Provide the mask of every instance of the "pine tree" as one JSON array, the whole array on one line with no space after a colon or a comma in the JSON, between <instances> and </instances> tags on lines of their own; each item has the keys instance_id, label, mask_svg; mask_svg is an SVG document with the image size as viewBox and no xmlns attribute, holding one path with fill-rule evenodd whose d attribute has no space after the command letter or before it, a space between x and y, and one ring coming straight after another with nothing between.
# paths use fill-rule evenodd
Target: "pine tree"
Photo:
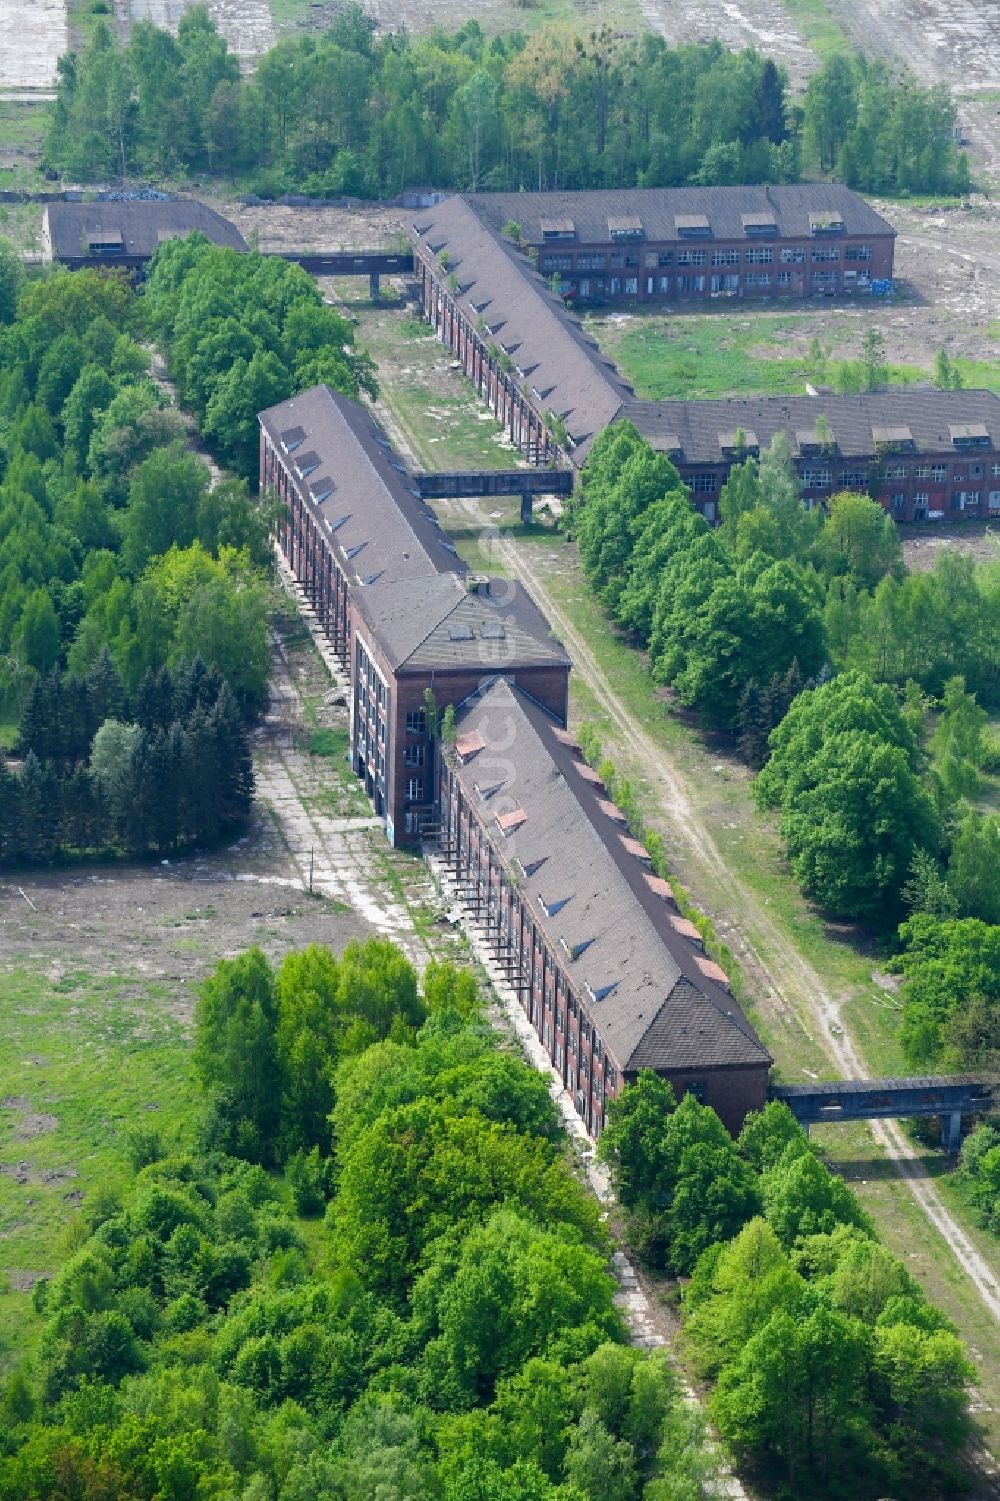
<instances>
[{"instance_id":1,"label":"pine tree","mask_svg":"<svg viewBox=\"0 0 1000 1501\"><path fill-rule=\"evenodd\" d=\"M60 754L64 760L74 763L87 759L96 725L92 725L92 717L89 690L86 681L73 674L67 674L62 681L59 705L59 728Z\"/></svg>"},{"instance_id":2,"label":"pine tree","mask_svg":"<svg viewBox=\"0 0 1000 1501\"><path fill-rule=\"evenodd\" d=\"M108 719L127 719L127 701L125 689L121 676L106 645L91 670L86 680L90 698L91 720L95 731Z\"/></svg>"}]
</instances>

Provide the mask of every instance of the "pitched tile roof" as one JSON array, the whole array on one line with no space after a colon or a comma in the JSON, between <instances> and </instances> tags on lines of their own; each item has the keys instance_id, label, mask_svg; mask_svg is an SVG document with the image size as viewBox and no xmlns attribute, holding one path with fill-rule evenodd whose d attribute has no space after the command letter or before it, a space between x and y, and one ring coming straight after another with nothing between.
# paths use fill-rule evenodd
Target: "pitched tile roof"
<instances>
[{"instance_id":1,"label":"pitched tile roof","mask_svg":"<svg viewBox=\"0 0 1000 1501\"><path fill-rule=\"evenodd\" d=\"M771 1060L729 992L717 980L702 974L694 947L669 926L667 905L648 885L643 865L624 850L619 832L601 813L596 792L576 771L571 750L563 744L546 712L506 680L498 680L459 708L458 725L462 735L475 734L504 751L495 758L499 781L485 802L477 791L476 761L454 767L470 802L504 859L520 865L519 890L554 949L558 944L570 957L566 967L579 997L619 1067L628 1072L646 1065L677 1070L704 1067L767 1066ZM502 838L495 830L496 815L521 809L525 819Z\"/></svg>"},{"instance_id":2,"label":"pitched tile roof","mask_svg":"<svg viewBox=\"0 0 1000 1501\"><path fill-rule=\"evenodd\" d=\"M455 300L473 324L482 316L490 330L489 337L509 355L540 416L550 410L563 421L573 441L573 462L581 463L597 435L612 421L632 392L608 361L521 254L478 216L468 201L455 196L419 214L413 225L416 248L435 254L446 251L449 274L454 273L460 286Z\"/></svg>"},{"instance_id":3,"label":"pitched tile roof","mask_svg":"<svg viewBox=\"0 0 1000 1501\"><path fill-rule=\"evenodd\" d=\"M119 248L116 253L132 257L151 257L164 239L199 231L214 243L244 252L248 247L236 227L213 209L193 199L78 202L57 202L47 205L46 214L54 256L58 259L74 259L91 255L88 244L111 244L116 236ZM93 259L98 263L102 257L96 252Z\"/></svg>"},{"instance_id":4,"label":"pitched tile roof","mask_svg":"<svg viewBox=\"0 0 1000 1501\"><path fill-rule=\"evenodd\" d=\"M540 221L572 221L576 244L612 244L611 224L620 229L625 220L639 220L644 238L652 242L682 240L680 230L706 221L711 239L744 240L747 230L775 223L778 237L810 237L813 221L842 217L845 235L895 235L893 227L858 195L839 184L800 183L791 185L659 188L560 192L480 193L465 198L478 217L498 231L511 219L521 225L523 241L540 247L545 241ZM551 242L554 249L566 240Z\"/></svg>"},{"instance_id":5,"label":"pitched tile roof","mask_svg":"<svg viewBox=\"0 0 1000 1501\"><path fill-rule=\"evenodd\" d=\"M321 384L259 414L259 420L279 453L284 454L298 492L322 530L332 551L338 555L346 575L360 584L384 577L406 579L464 572L464 565L441 530L430 506L423 501L368 409Z\"/></svg>"},{"instance_id":6,"label":"pitched tile roof","mask_svg":"<svg viewBox=\"0 0 1000 1501\"><path fill-rule=\"evenodd\" d=\"M553 636L547 620L522 585L509 579L473 580L450 574L402 584L392 573L356 593L355 601L394 670L477 670L487 677L520 667L550 663L569 668L569 659L564 647Z\"/></svg>"},{"instance_id":7,"label":"pitched tile roof","mask_svg":"<svg viewBox=\"0 0 1000 1501\"><path fill-rule=\"evenodd\" d=\"M963 429L973 427L990 438L994 447L1000 447L1000 397L985 390L946 391L904 388L865 395L752 397L690 402L678 400L633 403L623 413L655 448L673 453L684 464L720 465L726 458L719 441L739 428L766 447L777 432L787 432L800 451L804 444L820 443L815 421L823 415L829 427L830 452L840 457L874 457L877 433L910 431L916 452L951 451L954 437L964 437Z\"/></svg>"}]
</instances>

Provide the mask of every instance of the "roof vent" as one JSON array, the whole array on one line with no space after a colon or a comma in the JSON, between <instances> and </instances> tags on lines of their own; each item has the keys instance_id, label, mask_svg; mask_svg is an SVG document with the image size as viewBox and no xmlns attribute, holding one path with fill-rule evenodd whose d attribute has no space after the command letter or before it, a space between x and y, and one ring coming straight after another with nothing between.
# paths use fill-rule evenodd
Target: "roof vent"
<instances>
[{"instance_id":1,"label":"roof vent","mask_svg":"<svg viewBox=\"0 0 1000 1501\"><path fill-rule=\"evenodd\" d=\"M580 957L591 945L596 940L592 937L572 943L568 942L565 937L560 936L560 944L564 951L570 959L574 960Z\"/></svg>"},{"instance_id":2,"label":"roof vent","mask_svg":"<svg viewBox=\"0 0 1000 1501\"><path fill-rule=\"evenodd\" d=\"M504 624L498 621L483 621L480 626L480 637L484 640L504 640L506 635Z\"/></svg>"},{"instance_id":3,"label":"roof vent","mask_svg":"<svg viewBox=\"0 0 1000 1501\"><path fill-rule=\"evenodd\" d=\"M452 623L449 627L449 639L454 642L465 641L470 641L474 639L474 633L471 626L463 623Z\"/></svg>"}]
</instances>

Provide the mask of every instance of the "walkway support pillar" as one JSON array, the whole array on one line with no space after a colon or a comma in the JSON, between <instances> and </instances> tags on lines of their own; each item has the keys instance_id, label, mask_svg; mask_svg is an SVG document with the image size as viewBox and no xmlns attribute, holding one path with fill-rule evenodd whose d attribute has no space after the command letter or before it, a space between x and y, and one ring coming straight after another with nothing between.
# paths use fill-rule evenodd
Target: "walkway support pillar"
<instances>
[{"instance_id":1,"label":"walkway support pillar","mask_svg":"<svg viewBox=\"0 0 1000 1501\"><path fill-rule=\"evenodd\" d=\"M954 1111L941 1117L942 1145L949 1154L957 1155L960 1150L962 1137L961 1130L962 1115L960 1111Z\"/></svg>"},{"instance_id":2,"label":"walkway support pillar","mask_svg":"<svg viewBox=\"0 0 1000 1501\"><path fill-rule=\"evenodd\" d=\"M369 277L370 291L370 296L373 301L378 301L380 294L380 274L377 272L371 272Z\"/></svg>"},{"instance_id":3,"label":"walkway support pillar","mask_svg":"<svg viewBox=\"0 0 1000 1501\"><path fill-rule=\"evenodd\" d=\"M530 525L533 518L533 511L532 504L533 498L531 492L524 492L521 497L520 514L521 523L524 525Z\"/></svg>"}]
</instances>

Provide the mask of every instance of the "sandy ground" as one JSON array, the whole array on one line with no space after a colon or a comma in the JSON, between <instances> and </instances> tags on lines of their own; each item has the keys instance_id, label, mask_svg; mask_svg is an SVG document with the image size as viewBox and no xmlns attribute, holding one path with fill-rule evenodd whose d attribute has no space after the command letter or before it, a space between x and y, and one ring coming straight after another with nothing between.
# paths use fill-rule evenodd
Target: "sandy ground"
<instances>
[{"instance_id":1,"label":"sandy ground","mask_svg":"<svg viewBox=\"0 0 1000 1501\"><path fill-rule=\"evenodd\" d=\"M928 571L934 568L937 555L942 548L966 554L981 562L1000 560L1000 527L994 521L964 525L936 527L930 532L927 527L912 526L900 528L904 558L907 566L915 570Z\"/></svg>"},{"instance_id":2,"label":"sandy ground","mask_svg":"<svg viewBox=\"0 0 1000 1501\"><path fill-rule=\"evenodd\" d=\"M0 0L0 90L49 89L56 83L56 61L68 48L67 0Z\"/></svg>"},{"instance_id":3,"label":"sandy ground","mask_svg":"<svg viewBox=\"0 0 1000 1501\"><path fill-rule=\"evenodd\" d=\"M747 0L673 0L639 0L644 20L649 28L663 36L670 44L706 42L718 36L729 49L738 50L750 46L773 57L786 68L794 85L802 86L819 61L798 30L781 0L758 0L752 4Z\"/></svg>"}]
</instances>

